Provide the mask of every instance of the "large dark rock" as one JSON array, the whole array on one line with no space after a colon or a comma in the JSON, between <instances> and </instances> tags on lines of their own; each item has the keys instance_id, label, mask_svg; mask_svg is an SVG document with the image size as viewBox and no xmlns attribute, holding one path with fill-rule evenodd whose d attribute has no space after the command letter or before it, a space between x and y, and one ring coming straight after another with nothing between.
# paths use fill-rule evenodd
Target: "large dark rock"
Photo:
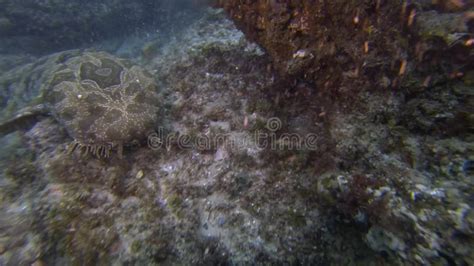
<instances>
[{"instance_id":1,"label":"large dark rock","mask_svg":"<svg viewBox=\"0 0 474 266\"><path fill-rule=\"evenodd\" d=\"M473 66L468 63L472 55L472 46L463 45L473 34L469 26L473 21L473 4L456 1L432 1L440 3L436 5L429 1L371 0L346 1L342 0L326 1L301 0L297 1L288 1L260 0L256 1L218 0L216 6L223 7L247 37L263 46L272 58L276 69L286 77L313 84L317 89L344 92L351 91L366 87L398 87L416 75L419 87L427 82L426 78L436 70L447 77L453 71L462 72ZM440 61L448 62L446 69L437 69ZM429 23L418 23L420 19ZM454 37L447 41L447 35ZM428 22L433 18L437 23ZM443 15L450 18L442 20ZM437 27L443 28L440 33ZM415 75L413 69L418 69Z\"/></svg>"}]
</instances>

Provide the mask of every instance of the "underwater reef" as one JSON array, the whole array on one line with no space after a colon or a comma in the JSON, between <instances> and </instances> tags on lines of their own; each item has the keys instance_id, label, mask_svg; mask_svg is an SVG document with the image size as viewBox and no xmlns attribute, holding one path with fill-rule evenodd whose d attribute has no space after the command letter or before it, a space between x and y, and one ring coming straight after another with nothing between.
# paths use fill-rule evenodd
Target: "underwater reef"
<instances>
[{"instance_id":1,"label":"underwater reef","mask_svg":"<svg viewBox=\"0 0 474 266\"><path fill-rule=\"evenodd\" d=\"M142 38L132 36L116 45L91 44L90 48L62 51L35 57L18 54L0 57L0 122L22 116L20 112L38 104L51 103L50 110L0 139L0 264L5 265L342 265L474 265L474 179L473 24L473 6L467 1L229 1L213 1L222 8L199 9L196 14L175 14L189 19L172 38L159 29ZM108 156L96 156L91 145L70 151L81 125L93 125L78 113L90 113L96 121L106 121L107 114L94 109L102 104L101 98L87 96L101 91L117 103L126 95L119 92L144 93L143 103L130 109L146 112L151 123L142 130L113 132L117 139L128 143L120 153L113 152ZM312 136L313 140L300 147L296 136ZM125 117L122 125L131 126Z\"/></svg>"},{"instance_id":2,"label":"underwater reef","mask_svg":"<svg viewBox=\"0 0 474 266\"><path fill-rule=\"evenodd\" d=\"M216 5L224 8L236 24L246 35L249 39L258 43L267 51L278 71L292 80L302 81L319 90L330 91L335 94L350 94L368 87L375 89L379 88L420 87L425 87L438 82L442 82L452 75L463 75L473 69L472 36L474 32L473 3L469 1L401 1L397 0L355 1L252 1L217 1Z\"/></svg>"}]
</instances>

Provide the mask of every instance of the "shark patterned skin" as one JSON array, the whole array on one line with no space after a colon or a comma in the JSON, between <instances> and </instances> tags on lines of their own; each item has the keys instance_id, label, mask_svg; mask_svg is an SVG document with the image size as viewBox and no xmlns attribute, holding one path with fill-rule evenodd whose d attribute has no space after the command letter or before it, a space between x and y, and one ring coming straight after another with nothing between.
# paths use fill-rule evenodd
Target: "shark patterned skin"
<instances>
[{"instance_id":1,"label":"shark patterned skin","mask_svg":"<svg viewBox=\"0 0 474 266\"><path fill-rule=\"evenodd\" d=\"M160 102L157 83L151 75L141 67L131 64L127 61L104 52L84 52L79 56L73 57L58 65L56 70L41 88L40 100L41 104L28 107L19 111L14 117L0 124L0 134L6 134L33 124L39 118L45 115L52 116L58 123L64 127L69 135L73 140L69 148L70 152L78 150L83 154L90 154L100 158L106 158L111 156L112 151L116 151L121 159L123 151L123 146L133 142L145 139L149 132L153 131L159 118Z\"/></svg>"}]
</instances>

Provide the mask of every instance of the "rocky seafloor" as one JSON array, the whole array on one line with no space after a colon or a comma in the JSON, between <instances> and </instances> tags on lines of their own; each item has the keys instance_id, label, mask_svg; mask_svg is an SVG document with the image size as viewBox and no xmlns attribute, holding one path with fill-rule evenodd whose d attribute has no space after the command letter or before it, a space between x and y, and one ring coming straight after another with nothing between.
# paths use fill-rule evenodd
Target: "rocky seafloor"
<instances>
[{"instance_id":1,"label":"rocky seafloor","mask_svg":"<svg viewBox=\"0 0 474 266\"><path fill-rule=\"evenodd\" d=\"M467 19L452 27L444 24L455 20L443 16L468 17L473 12L470 6L431 6L423 1L416 2L421 17L440 24L418 22L433 49L425 48L437 64L444 67L417 69L406 53L407 62L397 58L380 72L369 71L358 77L350 68L363 63L364 41L359 52L312 55L325 49L305 39L304 15L295 33L285 35L279 25L250 23L231 6L237 1L228 1L223 10L203 7L191 14L185 12L178 15L188 22L166 34L152 27L118 39L93 42L86 48L53 52L5 54L0 58L1 118L7 118L32 101L56 64L66 57L92 50L104 50L119 57L126 58L148 70L157 81L163 109L158 132L150 134L147 143L127 146L121 159L116 156L107 159L65 151L72 140L62 125L52 117L42 116L32 127L9 134L1 139L0 166L0 265L161 265L397 265L401 264L474 265L473 73L468 59L472 58L472 30ZM377 33L374 40L383 39L384 59L391 57L393 42L402 47L411 47L409 38L384 39L384 33ZM280 44L289 39L295 53L282 53L267 37L276 33L281 35ZM261 12L268 3L281 15L306 1L283 8L270 1L257 1ZM373 61L383 54L370 54L370 69L380 67ZM469 49L458 52L465 57L455 60L460 42ZM243 14L254 20L253 13L242 4ZM336 35L325 40L338 44ZM334 74L324 82L318 79Z\"/></svg>"}]
</instances>

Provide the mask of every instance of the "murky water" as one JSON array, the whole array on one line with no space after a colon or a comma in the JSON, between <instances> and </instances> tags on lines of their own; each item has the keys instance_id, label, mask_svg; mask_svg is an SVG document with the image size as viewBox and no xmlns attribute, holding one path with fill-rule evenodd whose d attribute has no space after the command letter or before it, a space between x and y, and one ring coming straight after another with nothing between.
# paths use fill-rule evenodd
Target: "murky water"
<instances>
[{"instance_id":1,"label":"murky water","mask_svg":"<svg viewBox=\"0 0 474 266\"><path fill-rule=\"evenodd\" d=\"M470 265L474 263L473 159L474 4L469 1L220 1L172 0L164 1L87 1L83 0L55 1L0 1L0 265L342 265L415 264Z\"/></svg>"}]
</instances>

